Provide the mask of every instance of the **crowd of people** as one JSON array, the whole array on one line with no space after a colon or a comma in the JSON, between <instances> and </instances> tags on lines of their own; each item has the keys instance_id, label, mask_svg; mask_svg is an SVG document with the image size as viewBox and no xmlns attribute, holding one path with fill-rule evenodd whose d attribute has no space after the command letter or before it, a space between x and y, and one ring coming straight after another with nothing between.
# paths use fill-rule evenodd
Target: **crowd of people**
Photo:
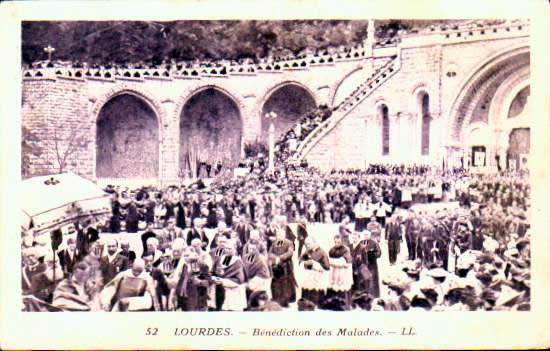
<instances>
[{"instance_id":1,"label":"crowd of people","mask_svg":"<svg viewBox=\"0 0 550 351\"><path fill-rule=\"evenodd\" d=\"M55 255L37 244L23 250L23 286L25 308L29 310L176 311L221 311L310 309L344 310L354 309L377 310L460 310L529 309L530 256L529 239L529 184L527 178L514 175L473 175L461 170L442 170L427 166L372 165L366 170L336 170L325 173L313 168L287 165L272 173L259 166L243 177L219 177L207 187L201 180L187 186L172 186L162 189L148 187L132 190L111 186L106 189L112 196L112 217L101 223L87 217L75 225L76 232ZM137 236L142 245L131 248L129 236ZM122 232L122 240L115 239Z\"/></svg>"},{"instance_id":2,"label":"crowd of people","mask_svg":"<svg viewBox=\"0 0 550 351\"><path fill-rule=\"evenodd\" d=\"M318 126L332 116L332 110L325 105L322 105L305 114L298 122L298 123L281 136L275 145L276 164L284 165L290 158L297 149L299 144Z\"/></svg>"}]
</instances>

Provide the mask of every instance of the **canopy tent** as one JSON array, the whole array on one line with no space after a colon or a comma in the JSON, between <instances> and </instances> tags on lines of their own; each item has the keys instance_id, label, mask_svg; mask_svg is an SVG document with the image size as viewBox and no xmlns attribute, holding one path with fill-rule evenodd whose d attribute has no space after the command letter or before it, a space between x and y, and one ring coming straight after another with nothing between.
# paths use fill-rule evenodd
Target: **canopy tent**
<instances>
[{"instance_id":1,"label":"canopy tent","mask_svg":"<svg viewBox=\"0 0 550 351\"><path fill-rule=\"evenodd\" d=\"M23 181L21 185L21 192L23 196L23 218L22 229L34 228L36 232L42 232L59 228L82 217L111 215L111 203L110 196L94 183L75 174L67 173L56 175L34 177Z\"/></svg>"}]
</instances>

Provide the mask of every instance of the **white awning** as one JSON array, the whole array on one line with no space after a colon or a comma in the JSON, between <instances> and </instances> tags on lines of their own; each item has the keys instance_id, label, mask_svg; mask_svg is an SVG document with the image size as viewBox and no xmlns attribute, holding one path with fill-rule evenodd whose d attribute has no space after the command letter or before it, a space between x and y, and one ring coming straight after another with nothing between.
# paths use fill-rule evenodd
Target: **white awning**
<instances>
[{"instance_id":1,"label":"white awning","mask_svg":"<svg viewBox=\"0 0 550 351\"><path fill-rule=\"evenodd\" d=\"M25 230L32 226L38 231L49 229L77 219L81 217L90 215L97 216L111 213L110 196L94 183L75 174L66 173L64 174L36 177L25 180L21 183L21 191L23 198L23 211L25 220L22 226Z\"/></svg>"}]
</instances>

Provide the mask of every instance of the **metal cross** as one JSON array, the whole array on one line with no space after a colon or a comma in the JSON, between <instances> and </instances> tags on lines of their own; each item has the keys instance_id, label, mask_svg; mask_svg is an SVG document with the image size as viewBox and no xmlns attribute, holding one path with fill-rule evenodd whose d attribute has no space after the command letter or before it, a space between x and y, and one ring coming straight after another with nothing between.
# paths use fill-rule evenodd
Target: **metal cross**
<instances>
[{"instance_id":1,"label":"metal cross","mask_svg":"<svg viewBox=\"0 0 550 351\"><path fill-rule=\"evenodd\" d=\"M55 50L56 49L50 46L52 45L48 45L47 47L43 49L48 55L48 60L51 61L51 56L52 54Z\"/></svg>"}]
</instances>

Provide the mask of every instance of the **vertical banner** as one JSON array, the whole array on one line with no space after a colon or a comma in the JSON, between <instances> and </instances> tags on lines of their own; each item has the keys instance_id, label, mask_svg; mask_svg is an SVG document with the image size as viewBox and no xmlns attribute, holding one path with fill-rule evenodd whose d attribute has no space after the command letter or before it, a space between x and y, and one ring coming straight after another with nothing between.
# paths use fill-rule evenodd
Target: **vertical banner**
<instances>
[{"instance_id":1,"label":"vertical banner","mask_svg":"<svg viewBox=\"0 0 550 351\"><path fill-rule=\"evenodd\" d=\"M479 167L480 167L484 166L485 162L485 159L486 155L484 151L478 151L474 152L474 166Z\"/></svg>"}]
</instances>

